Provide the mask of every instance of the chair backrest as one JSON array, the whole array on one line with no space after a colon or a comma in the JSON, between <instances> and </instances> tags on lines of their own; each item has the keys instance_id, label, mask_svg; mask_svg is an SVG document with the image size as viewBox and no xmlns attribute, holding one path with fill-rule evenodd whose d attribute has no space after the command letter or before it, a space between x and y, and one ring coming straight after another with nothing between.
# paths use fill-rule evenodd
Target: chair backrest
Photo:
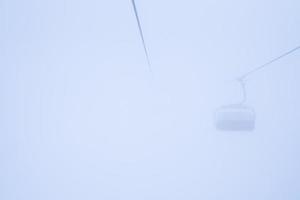
<instances>
[{"instance_id":1,"label":"chair backrest","mask_svg":"<svg viewBox=\"0 0 300 200\"><path fill-rule=\"evenodd\" d=\"M256 115L254 110L253 108L242 105L231 105L227 106L224 106L216 110L214 118L215 122L215 125L218 130L227 131L253 131L255 128Z\"/></svg>"}]
</instances>

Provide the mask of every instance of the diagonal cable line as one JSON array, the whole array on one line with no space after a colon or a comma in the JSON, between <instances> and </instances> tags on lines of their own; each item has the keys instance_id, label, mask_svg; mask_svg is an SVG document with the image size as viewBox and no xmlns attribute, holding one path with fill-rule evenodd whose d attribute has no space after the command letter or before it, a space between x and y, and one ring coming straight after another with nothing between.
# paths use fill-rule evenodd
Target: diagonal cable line
<instances>
[{"instance_id":1,"label":"diagonal cable line","mask_svg":"<svg viewBox=\"0 0 300 200\"><path fill-rule=\"evenodd\" d=\"M242 81L245 81L248 77L257 72L263 69L276 62L293 53L299 50L300 50L300 46L297 46L297 47L277 57L262 65L244 74L244 75L239 78L238 79Z\"/></svg>"},{"instance_id":2,"label":"diagonal cable line","mask_svg":"<svg viewBox=\"0 0 300 200\"><path fill-rule=\"evenodd\" d=\"M142 28L140 19L139 15L135 1L136 0L131 0L135 15L137 21L138 29L139 27L139 32L143 45L144 50L147 60L148 66L150 71L152 71L151 66L150 59L146 44L143 32L143 28Z\"/></svg>"}]
</instances>

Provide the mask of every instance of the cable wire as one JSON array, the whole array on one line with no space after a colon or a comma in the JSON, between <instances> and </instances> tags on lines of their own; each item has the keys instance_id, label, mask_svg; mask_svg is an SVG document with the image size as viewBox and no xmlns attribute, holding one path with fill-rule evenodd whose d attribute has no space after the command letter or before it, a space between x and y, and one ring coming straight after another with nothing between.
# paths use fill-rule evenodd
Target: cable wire
<instances>
[{"instance_id":1,"label":"cable wire","mask_svg":"<svg viewBox=\"0 0 300 200\"><path fill-rule=\"evenodd\" d=\"M131 0L135 15L137 23L139 29L139 33L142 41L143 46L147 61L150 72L151 70L152 72L150 59L146 44L144 35L143 30L141 23L141 22L138 11L135 0Z\"/></svg>"},{"instance_id":2,"label":"cable wire","mask_svg":"<svg viewBox=\"0 0 300 200\"><path fill-rule=\"evenodd\" d=\"M300 46L297 46L297 47L277 57L262 65L246 73L242 76L237 79L240 81L241 81L245 82L248 77L257 72L263 69L276 62L293 53L298 50L300 50Z\"/></svg>"}]
</instances>

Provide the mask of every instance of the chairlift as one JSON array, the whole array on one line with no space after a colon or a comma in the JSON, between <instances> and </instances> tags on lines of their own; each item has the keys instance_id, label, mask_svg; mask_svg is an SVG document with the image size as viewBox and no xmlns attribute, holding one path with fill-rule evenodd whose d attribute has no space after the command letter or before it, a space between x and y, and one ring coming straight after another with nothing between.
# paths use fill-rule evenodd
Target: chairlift
<instances>
[{"instance_id":1,"label":"chairlift","mask_svg":"<svg viewBox=\"0 0 300 200\"><path fill-rule=\"evenodd\" d=\"M300 49L300 46L297 47L266 63L252 70L240 77L236 79L240 84L242 88L243 94L243 98L241 102L237 104L233 105L226 105L219 108L215 111L215 115L214 119L215 123L215 127L219 130L224 131L254 131L255 127L256 116L254 108L246 105L247 96L246 87L247 78L265 68L269 66L275 62L291 54Z\"/></svg>"}]
</instances>

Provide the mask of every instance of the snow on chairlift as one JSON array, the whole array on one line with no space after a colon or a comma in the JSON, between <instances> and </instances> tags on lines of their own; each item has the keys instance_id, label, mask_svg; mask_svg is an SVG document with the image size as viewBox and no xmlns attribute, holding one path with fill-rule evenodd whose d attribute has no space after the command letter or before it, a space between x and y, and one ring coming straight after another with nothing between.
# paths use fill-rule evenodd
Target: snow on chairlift
<instances>
[{"instance_id":1,"label":"snow on chairlift","mask_svg":"<svg viewBox=\"0 0 300 200\"><path fill-rule=\"evenodd\" d=\"M243 105L229 105L227 106L223 106L216 110L214 117L215 121L215 125L218 130L225 131L252 131L255 129L255 125L256 115L254 109L250 107Z\"/></svg>"}]
</instances>

